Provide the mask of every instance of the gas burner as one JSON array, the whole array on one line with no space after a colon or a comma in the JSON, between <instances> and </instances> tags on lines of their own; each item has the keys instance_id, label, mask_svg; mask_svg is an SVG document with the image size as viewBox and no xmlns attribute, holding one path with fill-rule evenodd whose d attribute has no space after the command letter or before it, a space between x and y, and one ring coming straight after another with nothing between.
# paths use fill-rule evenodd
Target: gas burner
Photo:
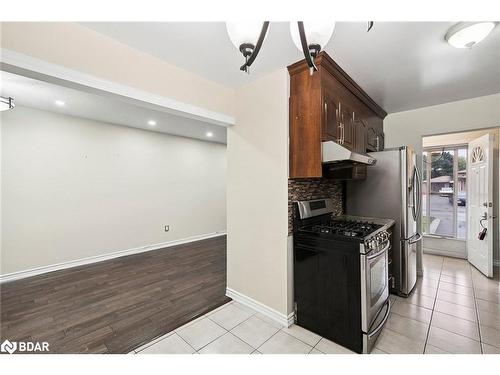
<instances>
[{"instance_id":1,"label":"gas burner","mask_svg":"<svg viewBox=\"0 0 500 375\"><path fill-rule=\"evenodd\" d=\"M322 224L314 225L308 228L302 228L305 230L311 231L315 233L328 234L352 238L362 238L379 229L382 226L377 224L366 222L360 222L349 220L331 220Z\"/></svg>"}]
</instances>

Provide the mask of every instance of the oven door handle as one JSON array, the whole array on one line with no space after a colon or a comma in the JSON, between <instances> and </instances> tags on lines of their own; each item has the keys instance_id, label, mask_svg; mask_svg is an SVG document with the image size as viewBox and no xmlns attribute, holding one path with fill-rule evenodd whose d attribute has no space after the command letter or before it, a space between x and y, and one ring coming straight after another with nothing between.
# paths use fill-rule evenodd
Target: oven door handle
<instances>
[{"instance_id":1,"label":"oven door handle","mask_svg":"<svg viewBox=\"0 0 500 375\"><path fill-rule=\"evenodd\" d=\"M383 249L376 252L375 254L369 255L366 258L366 260L371 260L380 256L384 254L390 247L390 241L387 241L387 242Z\"/></svg>"},{"instance_id":2,"label":"oven door handle","mask_svg":"<svg viewBox=\"0 0 500 375\"><path fill-rule=\"evenodd\" d=\"M387 310L385 315L381 323L379 324L377 328L367 335L368 340L369 340L380 332L384 326L389 316L391 305L391 303L389 299L388 299L386 303L387 307Z\"/></svg>"}]
</instances>

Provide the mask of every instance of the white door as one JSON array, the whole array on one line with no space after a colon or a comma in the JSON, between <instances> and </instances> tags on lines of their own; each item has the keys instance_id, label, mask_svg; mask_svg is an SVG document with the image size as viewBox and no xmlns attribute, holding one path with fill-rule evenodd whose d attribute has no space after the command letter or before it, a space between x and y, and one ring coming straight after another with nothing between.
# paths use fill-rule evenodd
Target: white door
<instances>
[{"instance_id":1,"label":"white door","mask_svg":"<svg viewBox=\"0 0 500 375\"><path fill-rule=\"evenodd\" d=\"M467 245L468 261L480 271L488 277L493 277L493 163L493 156L494 134L487 134L470 142L468 146L467 181L468 179L467 199L466 203L468 207L468 234ZM478 239L478 235L486 227L486 235L483 240Z\"/></svg>"}]
</instances>

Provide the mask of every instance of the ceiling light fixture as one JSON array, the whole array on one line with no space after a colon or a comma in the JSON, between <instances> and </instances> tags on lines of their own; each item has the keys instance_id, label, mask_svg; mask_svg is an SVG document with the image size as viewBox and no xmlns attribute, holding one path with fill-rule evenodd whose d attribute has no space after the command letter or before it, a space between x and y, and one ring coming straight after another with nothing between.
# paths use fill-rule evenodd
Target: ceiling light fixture
<instances>
[{"instance_id":1,"label":"ceiling light fixture","mask_svg":"<svg viewBox=\"0 0 500 375\"><path fill-rule=\"evenodd\" d=\"M213 133L211 132L207 132L206 135L208 137L213 137Z\"/></svg>"},{"instance_id":2,"label":"ceiling light fixture","mask_svg":"<svg viewBox=\"0 0 500 375\"><path fill-rule=\"evenodd\" d=\"M65 105L66 103L62 100L55 100L54 103L56 105L60 107L66 106Z\"/></svg>"},{"instance_id":3,"label":"ceiling light fixture","mask_svg":"<svg viewBox=\"0 0 500 375\"><path fill-rule=\"evenodd\" d=\"M290 22L290 30L293 41L299 50L303 52L308 65L311 70L311 74L317 70L313 60L326 45L332 37L335 26L335 22L308 22L305 26L303 21L299 21L296 25ZM226 28L229 38L233 44L244 56L245 62L239 69L249 74L249 68L253 63L259 52L266 37L269 25L269 20L262 23L250 22L240 23L226 22ZM373 21L367 22L367 33L373 28Z\"/></svg>"},{"instance_id":4,"label":"ceiling light fixture","mask_svg":"<svg viewBox=\"0 0 500 375\"><path fill-rule=\"evenodd\" d=\"M0 111L4 111L12 109L15 107L14 100L12 97L0 97Z\"/></svg>"},{"instance_id":5,"label":"ceiling light fixture","mask_svg":"<svg viewBox=\"0 0 500 375\"><path fill-rule=\"evenodd\" d=\"M317 69L314 63L314 59L331 38L335 27L335 22L310 22L304 23L303 21L299 21L296 26L292 21L290 24L290 31L292 39L297 48L303 53L311 71L316 71Z\"/></svg>"},{"instance_id":6,"label":"ceiling light fixture","mask_svg":"<svg viewBox=\"0 0 500 375\"><path fill-rule=\"evenodd\" d=\"M147 124L150 126L156 126L157 124L158 123L154 120L148 120Z\"/></svg>"},{"instance_id":7,"label":"ceiling light fixture","mask_svg":"<svg viewBox=\"0 0 500 375\"><path fill-rule=\"evenodd\" d=\"M460 22L451 27L445 35L445 40L451 45L456 48L472 48L476 44L486 38L496 25L496 22Z\"/></svg>"},{"instance_id":8,"label":"ceiling light fixture","mask_svg":"<svg viewBox=\"0 0 500 375\"><path fill-rule=\"evenodd\" d=\"M226 29L229 37L234 46L241 52L245 59L245 63L239 69L249 74L249 68L252 64L257 56L265 39L269 25L269 20L262 23L256 22L235 23L231 22L226 23Z\"/></svg>"}]
</instances>

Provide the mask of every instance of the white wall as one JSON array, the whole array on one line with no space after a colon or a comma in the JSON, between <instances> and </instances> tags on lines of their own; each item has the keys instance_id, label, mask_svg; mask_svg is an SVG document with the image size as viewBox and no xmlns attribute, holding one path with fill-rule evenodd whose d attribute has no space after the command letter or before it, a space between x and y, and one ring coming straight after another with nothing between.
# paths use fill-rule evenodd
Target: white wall
<instances>
[{"instance_id":1,"label":"white wall","mask_svg":"<svg viewBox=\"0 0 500 375\"><path fill-rule=\"evenodd\" d=\"M422 149L422 136L433 135L494 127L500 126L500 94L496 94L464 100L407 111L389 114L384 121L384 127L386 147L394 147L404 145L411 145L420 156ZM498 218L495 224L496 235L494 256L498 263L499 256L498 225ZM447 249L452 245L466 246L464 242L460 243L456 241L452 244L443 242L448 240L441 240ZM432 241L432 247L438 247L436 241ZM496 195L498 199L496 211L500 202L500 196Z\"/></svg>"},{"instance_id":2,"label":"white wall","mask_svg":"<svg viewBox=\"0 0 500 375\"><path fill-rule=\"evenodd\" d=\"M149 245L225 230L226 224L226 149L225 145L172 136L41 111L18 106L13 110L1 113L1 191L2 227L1 270L3 274ZM170 232L164 232L164 224L170 224Z\"/></svg>"},{"instance_id":3,"label":"white wall","mask_svg":"<svg viewBox=\"0 0 500 375\"><path fill-rule=\"evenodd\" d=\"M287 277L288 273L287 232L288 119L288 74L285 68L240 87L237 91L236 125L228 129L228 145L227 149L228 165L227 212L228 245L227 266L228 288L254 300L283 315L288 315Z\"/></svg>"},{"instance_id":4,"label":"white wall","mask_svg":"<svg viewBox=\"0 0 500 375\"><path fill-rule=\"evenodd\" d=\"M495 94L476 98L459 101L407 111L389 114L384 121L384 127L386 147L393 147L403 145L410 145L414 147L417 152L421 154L422 148L422 136L464 131L483 128L500 126L500 94Z\"/></svg>"}]
</instances>

